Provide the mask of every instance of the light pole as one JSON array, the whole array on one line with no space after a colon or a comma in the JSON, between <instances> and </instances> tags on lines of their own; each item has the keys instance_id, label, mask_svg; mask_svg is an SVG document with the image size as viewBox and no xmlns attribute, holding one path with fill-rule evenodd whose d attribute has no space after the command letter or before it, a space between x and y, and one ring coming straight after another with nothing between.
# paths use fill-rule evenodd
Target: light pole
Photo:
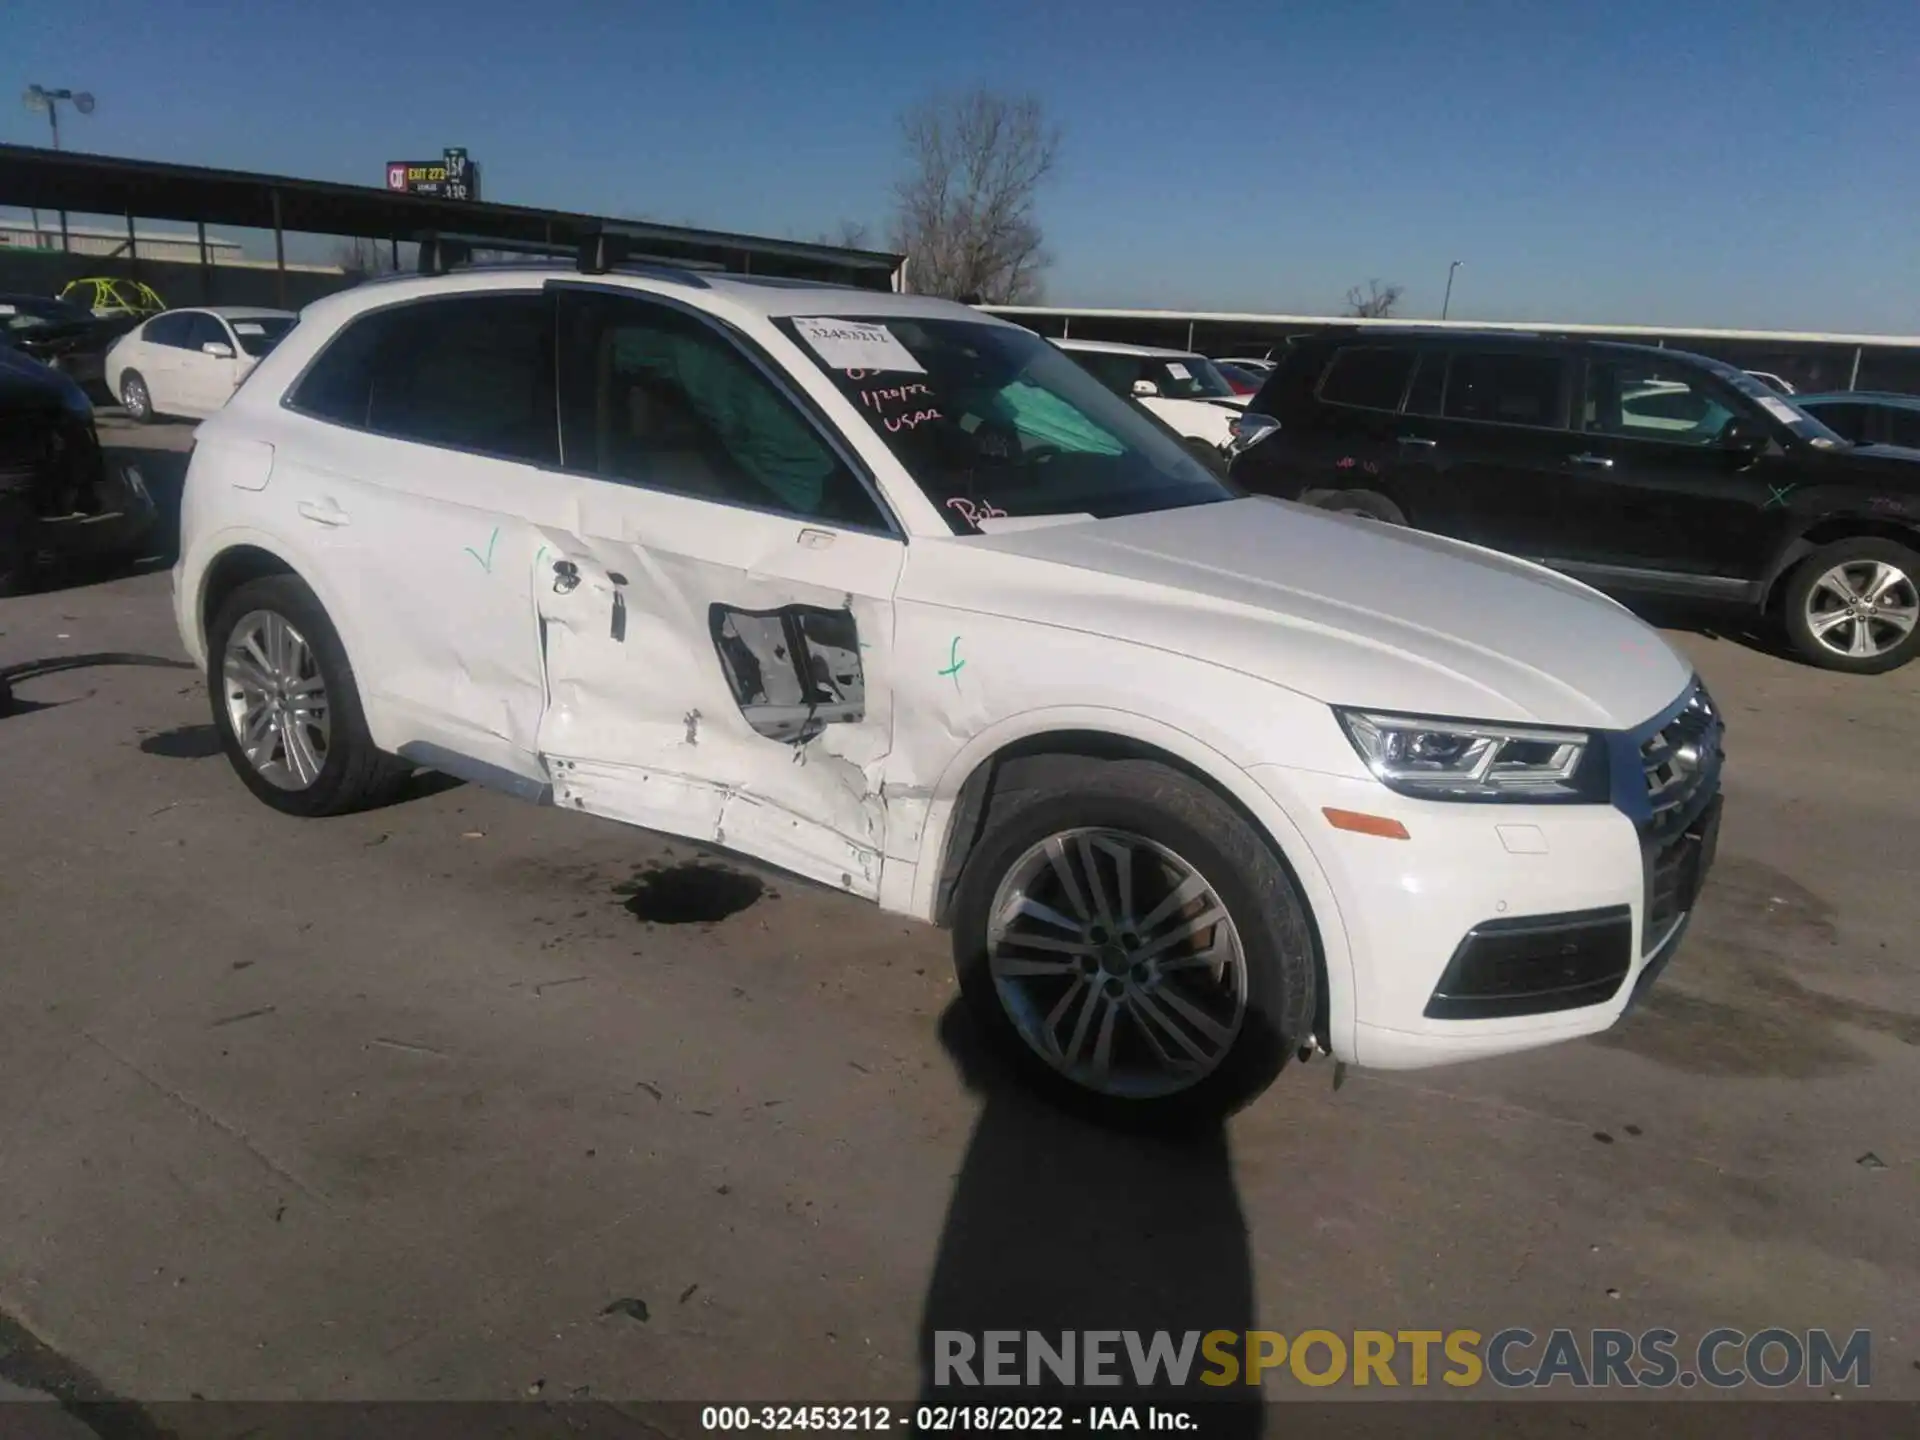
<instances>
[{"instance_id":1,"label":"light pole","mask_svg":"<svg viewBox=\"0 0 1920 1440\"><path fill-rule=\"evenodd\" d=\"M28 87L23 96L23 104L31 111L44 111L48 116L51 129L53 147L57 152L60 148L58 117L59 102L65 101L71 104L80 115L90 115L95 108L95 97L89 92L76 92L69 88L48 88L35 84ZM63 252L68 249L67 213L62 209L60 213ZM36 249L39 240L37 206L32 210Z\"/></svg>"},{"instance_id":2,"label":"light pole","mask_svg":"<svg viewBox=\"0 0 1920 1440\"><path fill-rule=\"evenodd\" d=\"M1444 321L1447 317L1450 306L1450 298L1455 272L1464 262L1456 258L1449 266L1441 319Z\"/></svg>"}]
</instances>

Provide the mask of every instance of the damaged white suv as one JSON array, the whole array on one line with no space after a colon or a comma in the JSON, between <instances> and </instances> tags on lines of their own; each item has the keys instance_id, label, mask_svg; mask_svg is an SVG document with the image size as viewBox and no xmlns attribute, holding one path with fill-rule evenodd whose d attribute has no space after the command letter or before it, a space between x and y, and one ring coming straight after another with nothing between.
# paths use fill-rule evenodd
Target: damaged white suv
<instances>
[{"instance_id":1,"label":"damaged white suv","mask_svg":"<svg viewBox=\"0 0 1920 1440\"><path fill-rule=\"evenodd\" d=\"M544 265L377 282L317 303L199 435L185 492L175 603L183 640L205 668L229 757L254 794L284 812L318 816L378 802L414 766L732 850L952 930L960 982L974 1013L1044 1085L1119 1116L1186 1119L1242 1104L1309 1045L1362 1065L1414 1067L1535 1046L1608 1027L1674 949L1715 846L1721 722L1685 660L1614 602L1542 568L1449 540L1232 492L1161 429L1039 337L956 304L900 295L664 270L590 274Z\"/></svg>"}]
</instances>

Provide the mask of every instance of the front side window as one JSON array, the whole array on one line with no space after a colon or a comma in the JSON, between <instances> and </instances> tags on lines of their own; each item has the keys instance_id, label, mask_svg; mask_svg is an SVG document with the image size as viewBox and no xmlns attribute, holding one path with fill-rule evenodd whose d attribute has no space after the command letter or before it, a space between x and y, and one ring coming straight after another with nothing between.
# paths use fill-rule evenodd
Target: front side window
<instances>
[{"instance_id":1,"label":"front side window","mask_svg":"<svg viewBox=\"0 0 1920 1440\"><path fill-rule=\"evenodd\" d=\"M265 355L291 330L295 322L294 317L280 316L244 316L231 319L229 325L241 350L249 356L257 357Z\"/></svg>"},{"instance_id":2,"label":"front side window","mask_svg":"<svg viewBox=\"0 0 1920 1440\"><path fill-rule=\"evenodd\" d=\"M1563 383L1567 363L1559 355L1548 353L1461 351L1451 358L1443 411L1447 418L1540 427L1559 427L1564 424Z\"/></svg>"},{"instance_id":3,"label":"front side window","mask_svg":"<svg viewBox=\"0 0 1920 1440\"><path fill-rule=\"evenodd\" d=\"M1802 407L1825 425L1855 444L1871 443L1873 431L1870 411L1865 405L1853 402L1829 402L1813 406Z\"/></svg>"},{"instance_id":4,"label":"front side window","mask_svg":"<svg viewBox=\"0 0 1920 1440\"><path fill-rule=\"evenodd\" d=\"M730 338L699 318L664 305L616 296L564 291L559 295L561 410L566 468L700 498L836 523L884 529L887 521L857 475L809 419Z\"/></svg>"},{"instance_id":5,"label":"front side window","mask_svg":"<svg viewBox=\"0 0 1920 1440\"><path fill-rule=\"evenodd\" d=\"M552 334L548 302L540 293L495 292L402 304L362 316L347 327L308 370L289 398L295 408L317 417L407 440L540 463L558 461Z\"/></svg>"},{"instance_id":6,"label":"front side window","mask_svg":"<svg viewBox=\"0 0 1920 1440\"><path fill-rule=\"evenodd\" d=\"M207 344L218 344L233 349L233 343L223 323L214 315L203 313L194 313L185 338L186 348L200 352Z\"/></svg>"},{"instance_id":7,"label":"front side window","mask_svg":"<svg viewBox=\"0 0 1920 1440\"><path fill-rule=\"evenodd\" d=\"M1414 368L1415 353L1407 348L1372 346L1343 347L1336 353L1320 385L1320 398L1325 403L1377 410L1398 411Z\"/></svg>"},{"instance_id":8,"label":"front side window","mask_svg":"<svg viewBox=\"0 0 1920 1440\"><path fill-rule=\"evenodd\" d=\"M1083 514L1101 518L1150 512L1232 499L1237 492L1211 474L1178 441L1071 358L1038 336L1016 327L968 319L924 316L852 317L783 318L775 322L834 383L959 535L975 533L983 519Z\"/></svg>"},{"instance_id":9,"label":"front side window","mask_svg":"<svg viewBox=\"0 0 1920 1440\"><path fill-rule=\"evenodd\" d=\"M1583 426L1589 432L1634 439L1703 446L1718 442L1735 412L1718 397L1700 372L1648 359L1595 359L1588 363Z\"/></svg>"}]
</instances>

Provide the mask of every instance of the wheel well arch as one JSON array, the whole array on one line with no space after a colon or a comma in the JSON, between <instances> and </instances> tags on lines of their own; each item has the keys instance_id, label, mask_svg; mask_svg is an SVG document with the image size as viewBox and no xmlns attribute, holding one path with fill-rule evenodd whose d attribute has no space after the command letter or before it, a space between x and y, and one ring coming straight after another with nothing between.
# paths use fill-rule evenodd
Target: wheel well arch
<instances>
[{"instance_id":1,"label":"wheel well arch","mask_svg":"<svg viewBox=\"0 0 1920 1440\"><path fill-rule=\"evenodd\" d=\"M1786 580L1801 560L1822 546L1849 538L1879 538L1914 549L1920 549L1920 527L1885 517L1840 515L1825 517L1811 524L1784 547L1767 574L1762 599L1763 608L1773 610L1784 594Z\"/></svg>"},{"instance_id":2,"label":"wheel well arch","mask_svg":"<svg viewBox=\"0 0 1920 1440\"><path fill-rule=\"evenodd\" d=\"M995 797L1048 783L1057 785L1069 775L1120 760L1143 760L1158 763L1198 783L1232 809L1264 841L1300 892L1310 935L1316 982L1313 1033L1324 1044L1330 1041L1330 980L1320 917L1285 846L1267 823L1206 769L1150 741L1094 728L1062 728L1021 736L994 750L972 768L959 788L947 830L934 892L932 920L944 929L950 923L952 899L964 867L984 831Z\"/></svg>"},{"instance_id":3,"label":"wheel well arch","mask_svg":"<svg viewBox=\"0 0 1920 1440\"><path fill-rule=\"evenodd\" d=\"M243 584L273 575L298 575L297 571L283 559L271 551L253 544L241 543L222 550L208 565L202 578L200 593L195 609L195 620L204 643L210 621L228 596Z\"/></svg>"}]
</instances>

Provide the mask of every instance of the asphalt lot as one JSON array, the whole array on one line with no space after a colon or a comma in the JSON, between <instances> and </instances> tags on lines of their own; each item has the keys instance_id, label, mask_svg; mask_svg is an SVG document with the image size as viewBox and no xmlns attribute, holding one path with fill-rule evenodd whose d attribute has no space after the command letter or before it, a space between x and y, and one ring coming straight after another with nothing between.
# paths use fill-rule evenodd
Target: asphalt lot
<instances>
[{"instance_id":1,"label":"asphalt lot","mask_svg":"<svg viewBox=\"0 0 1920 1440\"><path fill-rule=\"evenodd\" d=\"M1608 1036L1531 1055L1403 1076L1296 1066L1221 1139L1177 1147L1092 1132L1010 1093L956 1025L945 936L833 894L619 826L435 783L388 810L324 822L294 822L253 802L215 751L201 679L180 663L162 571L0 602L0 661L22 701L0 741L0 1313L112 1393L143 1399L448 1398L911 1399L923 1329L1004 1326L1269 1330L1551 1327L1871 1329L1875 1396L1920 1398L1920 863L1920 768L1912 762L1920 667L1879 679L1825 676L1731 639L1677 632L1730 716L1728 799L1719 861L1688 944L1645 1008ZM177 484L185 427L137 431L106 421L109 443L135 446L162 496Z\"/></svg>"}]
</instances>

